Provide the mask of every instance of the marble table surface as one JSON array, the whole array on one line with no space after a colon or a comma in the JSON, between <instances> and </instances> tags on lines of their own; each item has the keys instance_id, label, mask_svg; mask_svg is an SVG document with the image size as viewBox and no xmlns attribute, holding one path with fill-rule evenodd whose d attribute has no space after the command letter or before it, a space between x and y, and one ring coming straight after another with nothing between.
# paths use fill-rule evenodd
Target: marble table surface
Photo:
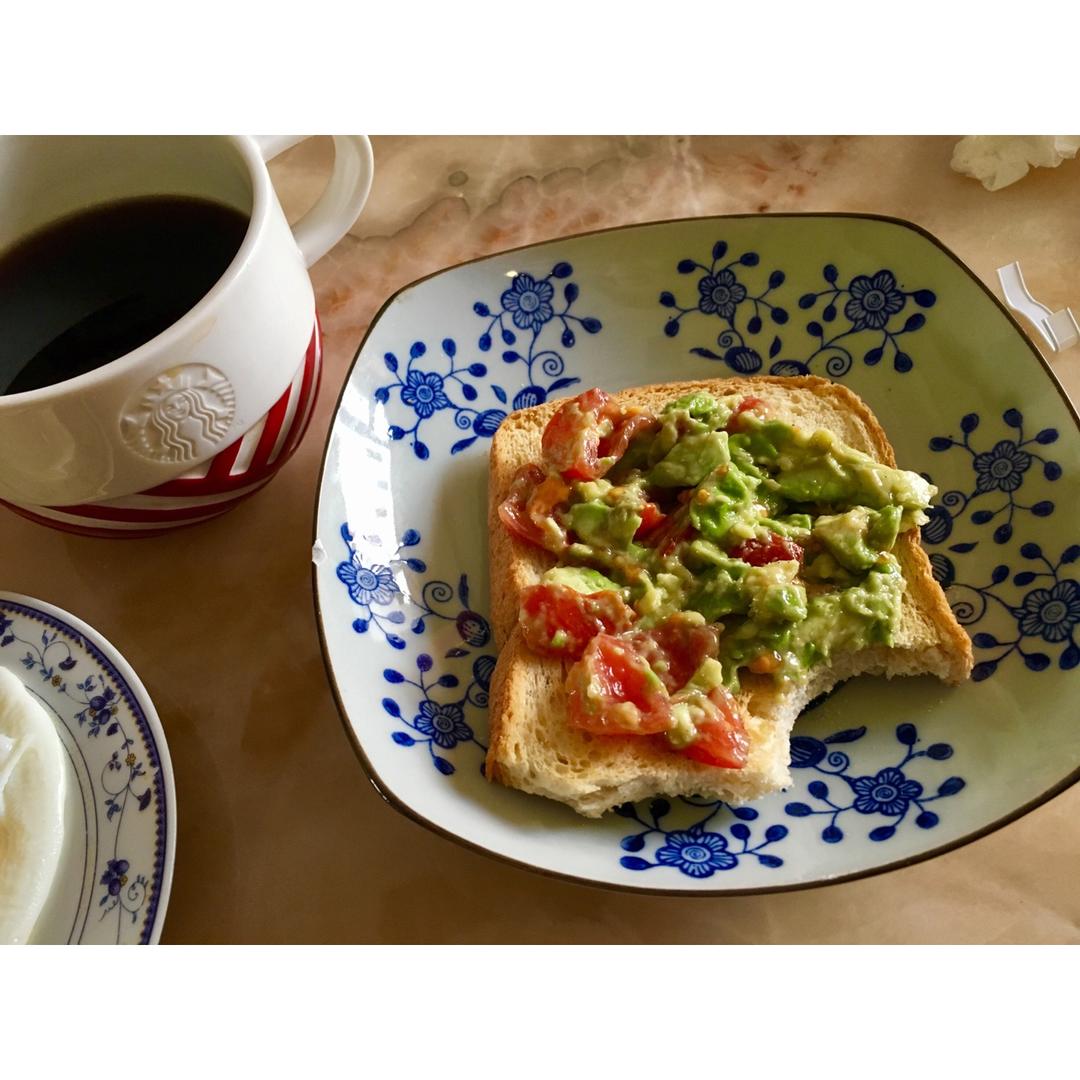
<instances>
[{"instance_id":1,"label":"marble table surface","mask_svg":"<svg viewBox=\"0 0 1080 1080\"><path fill-rule=\"evenodd\" d=\"M152 540L121 542L71 537L6 514L0 521L0 588L30 594L66 608L95 626L127 656L153 696L167 734L176 776L180 830L164 942L970 943L1080 942L1080 785L987 838L927 863L853 883L773 896L681 898L621 894L550 879L474 854L423 829L384 804L365 778L343 729L324 675L311 599L310 542L316 475L338 388L370 319L390 293L421 276L467 259L532 242L619 224L708 214L824 210L874 212L909 218L935 234L996 290L995 267L1020 258L1032 292L1053 309L1080 304L1080 160L1033 174L994 194L948 170L953 139L882 137L375 137L376 176L369 205L349 236L312 270L326 337L324 383L306 443L266 490L217 522ZM329 139L304 143L275 162L271 170L287 214L295 220L316 198L331 154ZM1080 348L1050 360L1074 400L1080 400Z\"/></svg>"}]
</instances>

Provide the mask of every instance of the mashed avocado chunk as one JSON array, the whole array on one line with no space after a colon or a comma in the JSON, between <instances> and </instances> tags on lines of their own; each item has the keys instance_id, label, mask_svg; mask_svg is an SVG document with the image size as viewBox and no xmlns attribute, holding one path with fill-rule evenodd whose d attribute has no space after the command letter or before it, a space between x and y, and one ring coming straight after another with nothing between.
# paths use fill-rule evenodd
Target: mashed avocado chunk
<instances>
[{"instance_id":1,"label":"mashed avocado chunk","mask_svg":"<svg viewBox=\"0 0 1080 1080\"><path fill-rule=\"evenodd\" d=\"M792 561L777 561L761 566L753 566L747 571L743 581L743 587L750 597L749 613L752 620L762 624L787 623L799 622L807 618L807 598L805 586L798 582L799 562Z\"/></svg>"},{"instance_id":2,"label":"mashed avocado chunk","mask_svg":"<svg viewBox=\"0 0 1080 1080\"><path fill-rule=\"evenodd\" d=\"M898 621L905 584L895 557L888 555L879 567L867 574L860 584L816 596L809 602L806 618L793 627L789 649L801 667L805 669L820 661L827 661L837 649L855 650L871 645L890 645Z\"/></svg>"},{"instance_id":3,"label":"mashed avocado chunk","mask_svg":"<svg viewBox=\"0 0 1080 1080\"><path fill-rule=\"evenodd\" d=\"M588 567L568 566L557 566L546 571L542 579L543 583L563 585L583 594L588 595L602 591L622 591L618 584L594 569Z\"/></svg>"},{"instance_id":4,"label":"mashed avocado chunk","mask_svg":"<svg viewBox=\"0 0 1080 1080\"><path fill-rule=\"evenodd\" d=\"M695 487L717 468L730 462L727 433L712 431L684 436L671 449L648 473L646 479L649 485L665 488Z\"/></svg>"},{"instance_id":5,"label":"mashed avocado chunk","mask_svg":"<svg viewBox=\"0 0 1080 1080\"><path fill-rule=\"evenodd\" d=\"M718 470L705 478L697 485L689 502L689 514L691 523L705 539L721 544L733 529L737 538L744 539L752 533L758 519L764 516L761 512L764 508L761 504L755 504L755 495L761 481L732 464L726 468Z\"/></svg>"},{"instance_id":6,"label":"mashed avocado chunk","mask_svg":"<svg viewBox=\"0 0 1080 1080\"><path fill-rule=\"evenodd\" d=\"M722 665L714 657L705 659L678 696L680 698L671 705L672 727L664 734L674 749L682 749L694 742L698 736L698 722L701 710L699 702L713 690L724 685L724 674Z\"/></svg>"},{"instance_id":7,"label":"mashed avocado chunk","mask_svg":"<svg viewBox=\"0 0 1080 1080\"><path fill-rule=\"evenodd\" d=\"M683 413L695 420L702 422L708 430L722 430L726 427L731 417L736 399L727 398L718 400L708 393L699 392L686 395L671 402L664 407L662 414L665 418L674 414Z\"/></svg>"},{"instance_id":8,"label":"mashed avocado chunk","mask_svg":"<svg viewBox=\"0 0 1080 1080\"><path fill-rule=\"evenodd\" d=\"M895 505L907 510L920 511L928 507L936 489L919 475L880 464L867 455L845 445L826 429L807 432L774 422L760 427L762 434L768 427L771 444L776 446L778 452L773 460L777 468L776 480L780 494L793 502L839 504L877 509Z\"/></svg>"},{"instance_id":9,"label":"mashed avocado chunk","mask_svg":"<svg viewBox=\"0 0 1080 1080\"><path fill-rule=\"evenodd\" d=\"M816 663L828 661L837 650L853 651L875 644L890 645L898 621L905 583L894 556L888 555L879 568L868 574L859 584L816 595L805 602L803 618L787 622L747 618L721 639L721 657L729 687L738 685L737 670L765 653L777 653L780 658L779 675L791 679L799 679Z\"/></svg>"},{"instance_id":10,"label":"mashed avocado chunk","mask_svg":"<svg viewBox=\"0 0 1080 1080\"><path fill-rule=\"evenodd\" d=\"M876 512L864 506L857 506L842 514L819 516L813 524L811 535L821 542L837 563L848 570L856 572L868 570L878 562L880 554L891 550L897 538L902 512L901 507L893 505Z\"/></svg>"}]
</instances>

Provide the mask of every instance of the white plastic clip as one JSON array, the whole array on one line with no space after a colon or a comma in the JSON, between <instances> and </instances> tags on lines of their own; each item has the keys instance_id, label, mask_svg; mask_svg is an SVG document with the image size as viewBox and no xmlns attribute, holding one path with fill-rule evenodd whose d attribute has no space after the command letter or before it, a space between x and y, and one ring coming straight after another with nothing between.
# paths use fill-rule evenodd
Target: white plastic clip
<instances>
[{"instance_id":1,"label":"white plastic clip","mask_svg":"<svg viewBox=\"0 0 1080 1080\"><path fill-rule=\"evenodd\" d=\"M1080 326L1069 307L1052 313L1046 305L1034 299L1027 288L1018 261L997 269L1006 304L1013 310L1022 315L1033 324L1053 351L1060 352L1080 343Z\"/></svg>"}]
</instances>

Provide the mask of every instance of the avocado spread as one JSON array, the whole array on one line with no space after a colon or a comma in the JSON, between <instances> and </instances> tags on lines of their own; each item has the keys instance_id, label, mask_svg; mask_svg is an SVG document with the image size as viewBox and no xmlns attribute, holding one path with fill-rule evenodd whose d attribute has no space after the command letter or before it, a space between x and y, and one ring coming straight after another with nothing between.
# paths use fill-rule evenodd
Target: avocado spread
<instances>
[{"instance_id":1,"label":"avocado spread","mask_svg":"<svg viewBox=\"0 0 1080 1080\"><path fill-rule=\"evenodd\" d=\"M603 478L580 480L563 473L570 494L537 526L545 536L559 535L558 564L543 580L587 594L611 589L633 610L635 631L657 627L677 612L696 612L705 623L721 626L719 656L705 661L687 688L705 693L717 684L736 689L741 669L797 680L837 651L892 643L905 584L893 549L901 533L921 525L936 489L917 474L889 467L844 444L827 430L805 430L769 417L766 402L698 393L670 402L649 426L641 425ZM674 703L669 740L692 739L694 698Z\"/></svg>"}]
</instances>

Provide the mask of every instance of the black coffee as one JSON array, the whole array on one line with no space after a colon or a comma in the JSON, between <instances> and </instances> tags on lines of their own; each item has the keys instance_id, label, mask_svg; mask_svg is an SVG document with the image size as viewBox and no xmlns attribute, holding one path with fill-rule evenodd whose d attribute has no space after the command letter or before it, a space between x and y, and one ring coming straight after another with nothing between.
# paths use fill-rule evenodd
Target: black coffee
<instances>
[{"instance_id":1,"label":"black coffee","mask_svg":"<svg viewBox=\"0 0 1080 1080\"><path fill-rule=\"evenodd\" d=\"M191 309L216 283L237 253L248 225L248 218L236 210L209 200L179 196L156 196L124 200L95 207L53 223L0 254L0 395L19 393L58 383L103 366L152 339Z\"/></svg>"}]
</instances>

